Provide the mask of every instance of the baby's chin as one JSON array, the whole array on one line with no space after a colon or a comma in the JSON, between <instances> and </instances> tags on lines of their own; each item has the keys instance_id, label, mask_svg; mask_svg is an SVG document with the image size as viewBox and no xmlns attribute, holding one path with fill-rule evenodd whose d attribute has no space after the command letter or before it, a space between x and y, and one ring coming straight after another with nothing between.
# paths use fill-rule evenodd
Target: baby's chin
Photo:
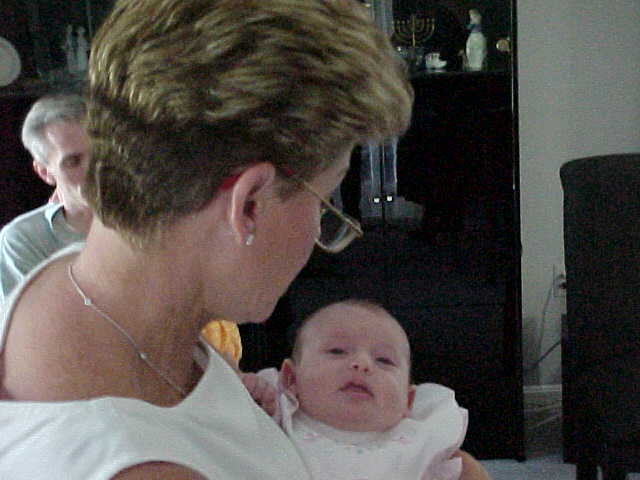
<instances>
[{"instance_id":1,"label":"baby's chin","mask_svg":"<svg viewBox=\"0 0 640 480\"><path fill-rule=\"evenodd\" d=\"M342 415L332 417L324 419L317 419L336 429L345 431L358 432L383 432L395 426L404 416L397 418L390 419L386 422L379 418L379 415L372 415L363 413L360 415L351 413L345 409Z\"/></svg>"}]
</instances>

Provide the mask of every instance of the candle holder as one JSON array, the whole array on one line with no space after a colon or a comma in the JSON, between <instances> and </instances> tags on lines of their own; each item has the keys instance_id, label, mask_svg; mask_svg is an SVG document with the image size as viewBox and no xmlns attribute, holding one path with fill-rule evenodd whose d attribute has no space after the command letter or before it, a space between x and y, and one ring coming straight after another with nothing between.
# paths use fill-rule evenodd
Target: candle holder
<instances>
[{"instance_id":1,"label":"candle holder","mask_svg":"<svg viewBox=\"0 0 640 480\"><path fill-rule=\"evenodd\" d=\"M409 18L394 20L394 36L398 44L415 47L425 42L431 38L435 30L435 19L430 17L420 17L415 14L411 14Z\"/></svg>"}]
</instances>

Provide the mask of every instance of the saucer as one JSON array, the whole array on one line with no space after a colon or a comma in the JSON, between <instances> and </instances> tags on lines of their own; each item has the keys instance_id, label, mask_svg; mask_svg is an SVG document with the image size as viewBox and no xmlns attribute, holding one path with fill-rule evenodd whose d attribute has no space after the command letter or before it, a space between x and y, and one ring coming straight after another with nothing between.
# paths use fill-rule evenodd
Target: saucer
<instances>
[{"instance_id":1,"label":"saucer","mask_svg":"<svg viewBox=\"0 0 640 480\"><path fill-rule=\"evenodd\" d=\"M21 71L21 61L18 53L14 47L9 41L2 37L0 37L0 87L8 86L17 79Z\"/></svg>"},{"instance_id":2,"label":"saucer","mask_svg":"<svg viewBox=\"0 0 640 480\"><path fill-rule=\"evenodd\" d=\"M430 61L426 62L426 67L429 69L441 69L445 67L447 63L447 61L443 60L439 60L435 61Z\"/></svg>"}]
</instances>

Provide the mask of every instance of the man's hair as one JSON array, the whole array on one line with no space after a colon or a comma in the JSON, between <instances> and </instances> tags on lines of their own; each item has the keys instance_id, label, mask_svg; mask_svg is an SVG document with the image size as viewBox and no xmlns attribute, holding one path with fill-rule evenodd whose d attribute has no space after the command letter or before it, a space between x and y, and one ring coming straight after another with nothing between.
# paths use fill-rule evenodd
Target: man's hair
<instances>
[{"instance_id":1,"label":"man's hair","mask_svg":"<svg viewBox=\"0 0 640 480\"><path fill-rule=\"evenodd\" d=\"M46 127L52 124L60 122L83 122L86 114L86 107L84 99L78 94L57 94L44 96L33 104L25 118L22 128L21 137L23 144L35 160L46 165L50 146L45 134Z\"/></svg>"},{"instance_id":2,"label":"man's hair","mask_svg":"<svg viewBox=\"0 0 640 480\"><path fill-rule=\"evenodd\" d=\"M84 194L102 223L117 230L134 245L142 246L156 238L167 225L207 204L226 177L249 165L264 161L271 162L280 174L292 172L308 180L331 165L351 144L379 140L403 133L410 120L413 93L405 67L382 32L375 27L364 7L354 0L119 0L95 37L89 66L88 117L91 153ZM295 182L284 182L280 193L284 197L296 190Z\"/></svg>"}]
</instances>

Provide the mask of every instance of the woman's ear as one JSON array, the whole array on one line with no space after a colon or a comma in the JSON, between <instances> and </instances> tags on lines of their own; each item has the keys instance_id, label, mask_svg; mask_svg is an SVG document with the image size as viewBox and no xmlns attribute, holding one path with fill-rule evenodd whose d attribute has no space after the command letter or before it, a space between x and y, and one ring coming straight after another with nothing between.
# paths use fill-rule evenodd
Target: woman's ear
<instances>
[{"instance_id":1,"label":"woman's ear","mask_svg":"<svg viewBox=\"0 0 640 480\"><path fill-rule=\"evenodd\" d=\"M283 361L280 371L280 383L284 389L290 392L295 395L296 393L296 387L295 366L294 362L288 358Z\"/></svg>"},{"instance_id":2,"label":"woman's ear","mask_svg":"<svg viewBox=\"0 0 640 480\"><path fill-rule=\"evenodd\" d=\"M274 194L275 168L271 163L263 162L250 166L241 173L231 190L231 205L229 211L230 224L238 241L249 246L257 233L257 218L264 209L266 200Z\"/></svg>"},{"instance_id":3,"label":"woman's ear","mask_svg":"<svg viewBox=\"0 0 640 480\"><path fill-rule=\"evenodd\" d=\"M46 165L41 162L35 160L32 162L32 166L35 172L38 176L42 180L49 185L55 187L56 183L55 178L50 173Z\"/></svg>"}]
</instances>

